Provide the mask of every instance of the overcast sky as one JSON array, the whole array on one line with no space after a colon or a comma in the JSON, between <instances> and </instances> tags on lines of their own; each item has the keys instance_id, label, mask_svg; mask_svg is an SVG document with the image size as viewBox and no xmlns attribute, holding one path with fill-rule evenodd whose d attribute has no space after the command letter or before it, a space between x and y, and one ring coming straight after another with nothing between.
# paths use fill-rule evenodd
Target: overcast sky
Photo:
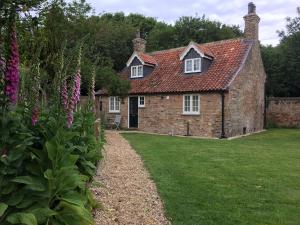
<instances>
[{"instance_id":1,"label":"overcast sky","mask_svg":"<svg viewBox=\"0 0 300 225\"><path fill-rule=\"evenodd\" d=\"M244 30L244 22L243 17L247 12L247 5L249 1L241 0L161 0L87 0L93 7L96 13L111 12L118 12L122 11L126 14L133 13L139 13L156 18L167 23L172 23L181 16L193 16L197 15L202 16L204 13L209 19L217 20L223 23L239 25ZM285 28L285 19L287 16L294 17L296 16L296 7L300 5L300 0L257 0L252 2L254 2L257 8L257 14L261 17L259 38L263 44L269 44L276 45L280 41L276 32Z\"/></svg>"}]
</instances>

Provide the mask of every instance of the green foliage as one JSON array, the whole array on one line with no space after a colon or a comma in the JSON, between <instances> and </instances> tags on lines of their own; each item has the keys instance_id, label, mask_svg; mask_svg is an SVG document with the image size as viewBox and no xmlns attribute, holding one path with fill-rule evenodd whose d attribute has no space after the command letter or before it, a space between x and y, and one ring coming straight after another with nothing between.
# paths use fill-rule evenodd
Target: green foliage
<instances>
[{"instance_id":1,"label":"green foliage","mask_svg":"<svg viewBox=\"0 0 300 225\"><path fill-rule=\"evenodd\" d=\"M1 138L0 143L0 223L4 225L15 224L28 224L32 225L37 224L73 224L77 225L93 224L93 219L91 213L92 208L96 205L88 188L87 183L91 179L95 172L97 162L100 158L100 144L94 135L94 117L91 111L81 109L75 115L75 122L72 129L66 129L51 111L43 112L37 125L33 127L24 121L29 119L24 117L24 113L17 111L8 111L1 110L0 131Z\"/></svg>"},{"instance_id":2,"label":"green foliage","mask_svg":"<svg viewBox=\"0 0 300 225\"><path fill-rule=\"evenodd\" d=\"M238 26L233 26L231 27L226 25L219 22L207 20L204 15L201 17L185 17L187 16L182 17L175 23L175 27L179 42L184 45L188 44L189 41L193 40L199 43L202 43L214 41L227 39L241 36L242 34Z\"/></svg>"},{"instance_id":3,"label":"green foliage","mask_svg":"<svg viewBox=\"0 0 300 225\"><path fill-rule=\"evenodd\" d=\"M281 41L279 45L275 47L269 46L262 46L262 56L267 76L267 81L266 88L268 96L289 97L296 97L300 96L300 8L297 8L298 16L294 18L287 18L287 34L284 32L280 32Z\"/></svg>"}]
</instances>

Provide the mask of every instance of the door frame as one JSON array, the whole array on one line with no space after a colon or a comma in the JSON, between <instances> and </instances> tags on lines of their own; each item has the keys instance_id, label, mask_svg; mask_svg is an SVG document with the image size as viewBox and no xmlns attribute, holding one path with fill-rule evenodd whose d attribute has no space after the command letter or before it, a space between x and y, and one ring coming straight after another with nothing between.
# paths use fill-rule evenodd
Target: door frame
<instances>
[{"instance_id":1,"label":"door frame","mask_svg":"<svg viewBox=\"0 0 300 225\"><path fill-rule=\"evenodd\" d=\"M135 97L137 97L139 102L139 98L138 96L128 96L128 106L127 104L128 110L128 115L127 113L128 117L128 128L132 128L130 126L130 98ZM137 129L139 126L139 112L138 113L137 124ZM139 111L139 106L138 108L138 112Z\"/></svg>"}]
</instances>

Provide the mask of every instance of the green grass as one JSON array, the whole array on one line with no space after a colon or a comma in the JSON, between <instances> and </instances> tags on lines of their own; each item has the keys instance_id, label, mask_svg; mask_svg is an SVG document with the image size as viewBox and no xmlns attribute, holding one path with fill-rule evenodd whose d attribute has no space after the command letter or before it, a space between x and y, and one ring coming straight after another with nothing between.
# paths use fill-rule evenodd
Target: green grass
<instances>
[{"instance_id":1,"label":"green grass","mask_svg":"<svg viewBox=\"0 0 300 225\"><path fill-rule=\"evenodd\" d=\"M124 133L123 135L141 156L145 164L157 186L159 193L165 204L167 217L171 219L173 225L280 225L300 225L300 129L273 129L266 132L234 140L209 140L131 133Z\"/></svg>"}]
</instances>

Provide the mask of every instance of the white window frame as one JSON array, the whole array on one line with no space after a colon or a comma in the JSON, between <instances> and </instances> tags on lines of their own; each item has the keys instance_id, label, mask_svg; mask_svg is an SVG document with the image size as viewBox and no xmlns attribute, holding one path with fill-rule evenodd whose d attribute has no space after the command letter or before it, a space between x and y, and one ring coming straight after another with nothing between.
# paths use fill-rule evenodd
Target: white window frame
<instances>
[{"instance_id":1,"label":"white window frame","mask_svg":"<svg viewBox=\"0 0 300 225\"><path fill-rule=\"evenodd\" d=\"M185 59L185 73L190 73L201 72L202 67L201 69L202 60L201 57L197 57L199 58ZM200 63L199 68L198 70L193 69L195 68L195 61L198 60L199 60ZM192 70L188 71L187 68L187 63L191 61L192 63Z\"/></svg>"},{"instance_id":2,"label":"white window frame","mask_svg":"<svg viewBox=\"0 0 300 225\"><path fill-rule=\"evenodd\" d=\"M120 102L121 104L121 99L117 96L110 96L109 99L109 113L120 113L120 109L121 105ZM112 105L113 103L113 107L111 107ZM118 107L116 107L117 105L118 103ZM119 109L116 109L117 108Z\"/></svg>"},{"instance_id":3,"label":"white window frame","mask_svg":"<svg viewBox=\"0 0 300 225\"><path fill-rule=\"evenodd\" d=\"M138 107L140 108L144 108L145 106L145 96L139 96L138 99ZM140 99L143 98L144 100L144 104L141 104Z\"/></svg>"},{"instance_id":4,"label":"white window frame","mask_svg":"<svg viewBox=\"0 0 300 225\"><path fill-rule=\"evenodd\" d=\"M139 65L135 66L131 66L131 78L136 78L143 77L143 65ZM139 71L141 71L141 74L139 74ZM137 73L134 73L134 69L135 71ZM138 69L141 68L141 70Z\"/></svg>"},{"instance_id":5,"label":"white window frame","mask_svg":"<svg viewBox=\"0 0 300 225\"><path fill-rule=\"evenodd\" d=\"M196 94L191 94L187 95L183 95L183 115L200 115L200 95ZM194 106L193 96L197 96L198 98L198 109L199 110L195 111L193 109L195 105ZM189 96L190 100L188 101L190 102L189 106L189 110L186 110L185 107L185 100L186 96Z\"/></svg>"}]
</instances>

